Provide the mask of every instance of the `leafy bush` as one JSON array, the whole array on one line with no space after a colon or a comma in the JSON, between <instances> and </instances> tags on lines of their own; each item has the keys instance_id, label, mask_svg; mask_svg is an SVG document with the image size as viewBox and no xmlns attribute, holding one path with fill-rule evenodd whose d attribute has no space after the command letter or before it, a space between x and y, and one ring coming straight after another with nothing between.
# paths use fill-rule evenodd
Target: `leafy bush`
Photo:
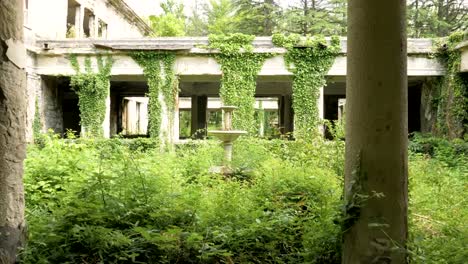
<instances>
[{"instance_id":1,"label":"leafy bush","mask_svg":"<svg viewBox=\"0 0 468 264\"><path fill-rule=\"evenodd\" d=\"M466 246L468 242L468 232L467 228L468 216L466 196L467 168L467 163L453 167L443 161L429 158L427 155L415 154L410 156L409 187L410 191L409 204L410 211L409 218L410 242L409 247L412 263L464 263L468 257ZM436 147L435 152L439 152Z\"/></svg>"},{"instance_id":2,"label":"leafy bush","mask_svg":"<svg viewBox=\"0 0 468 264\"><path fill-rule=\"evenodd\" d=\"M282 153L282 149L275 146L281 143L254 139L242 139L234 146L235 150L233 164L249 171L249 180L209 173L209 167L220 164L222 157L222 149L216 140L177 146L175 153L162 153L146 139L132 142L120 139L102 140L62 140L45 136L42 147L30 146L26 167L25 180L27 211L30 234L29 243L21 255L24 263L275 263L339 263L339 227L338 223L341 188L339 177L332 171L322 167L308 166L296 166L298 162L305 163L305 158Z\"/></svg>"},{"instance_id":3,"label":"leafy bush","mask_svg":"<svg viewBox=\"0 0 468 264\"><path fill-rule=\"evenodd\" d=\"M211 167L221 163L223 155L221 145L216 141L195 141L176 147L174 152L163 153L151 139L128 140L74 139L60 140L51 134L42 137L40 145L30 145L26 162L25 181L29 243L22 253L22 263L341 263L341 202L343 178L344 141L302 141L264 140L256 138L240 138L234 146L233 165L236 170L230 177L209 173ZM410 221L409 259L414 263L462 263L468 257L464 248L468 241L466 200L464 196L467 178L466 142L437 139L416 135L410 145L409 173Z\"/></svg>"}]
</instances>

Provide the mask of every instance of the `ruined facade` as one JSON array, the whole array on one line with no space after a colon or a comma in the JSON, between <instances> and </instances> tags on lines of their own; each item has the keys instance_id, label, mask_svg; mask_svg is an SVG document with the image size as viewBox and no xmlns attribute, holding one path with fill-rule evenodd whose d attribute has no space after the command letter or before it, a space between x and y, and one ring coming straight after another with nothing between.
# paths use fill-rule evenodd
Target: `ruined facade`
<instances>
[{"instance_id":1,"label":"ruined facade","mask_svg":"<svg viewBox=\"0 0 468 264\"><path fill-rule=\"evenodd\" d=\"M28 103L27 110L27 128L26 135L28 140L32 140L32 127L37 103L43 131L50 129L59 132L63 132L65 127L72 129L80 128L75 121L79 116L76 107L71 106L77 102L77 98L71 91L64 88L67 82L59 78L38 74L36 67L38 51L48 49L47 45L39 44L44 39L72 40L77 43L91 39L136 38L141 38L151 33L151 29L123 0L24 0L24 32L25 44L28 52L27 63L27 99Z\"/></svg>"},{"instance_id":2,"label":"ruined facade","mask_svg":"<svg viewBox=\"0 0 468 264\"><path fill-rule=\"evenodd\" d=\"M122 1L103 1L94 1L96 6L94 18L89 21L100 21L99 6L104 6L128 25L123 28L131 28L135 32L129 33L122 29L121 34L112 30L112 24L107 24L107 38L99 37L99 23L97 23L97 37L87 38L88 34L80 35L82 39L67 39L65 26L50 35L34 39L28 46L29 53L28 70L28 125L32 124L34 116L34 103L37 98L44 131L50 128L59 133L63 133L68 129L81 131L77 97L69 85L71 75L76 74L69 61L70 54L76 54L78 60L82 66L85 57L90 57L93 63L93 70L97 72L96 56L104 54L111 55L114 61L111 73L111 82L110 95L107 101L108 112L103 125L105 136L112 136L123 132L136 131L129 134L141 134L147 130L140 128L146 121L143 116L137 120L130 120L128 116L129 111L137 112L136 107L128 106L129 98L140 98L145 96L148 91L147 81L140 66L127 53L137 50L164 50L176 53L174 71L179 80L179 103L174 114L173 126L166 134L173 135L173 142L185 137L180 130L179 118L185 113L190 118L190 131L184 134L192 134L207 127L210 118L208 102L219 97L221 71L220 64L212 57L214 50L202 48L208 44L208 38L161 38L155 39L143 38L148 29L135 14L134 21L128 18L132 11L127 5L122 11L121 6L114 3ZM277 55L267 59L258 75L256 93L257 101L263 98L273 98L277 106L277 118L276 125L281 133L293 132L294 115L292 108L292 74L286 67L283 56L286 50L273 45L270 37L257 37L253 43L255 52L270 52ZM433 55L432 41L428 39L408 39L408 109L409 131L424 131L427 126L427 112L421 102L423 87L431 84L431 80L445 74L444 68ZM327 75L327 85L321 89L321 95L318 101L320 118L333 120L339 117L340 102L346 97L346 64L347 42L343 37L341 41L341 51ZM32 138L32 129L28 129L28 138ZM75 7L75 17L82 12ZM78 32L89 32L76 26ZM54 34L61 34L65 37L56 38ZM64 15L61 23L67 25ZM140 112L147 108L140 105ZM87 9L85 5L78 9Z\"/></svg>"}]
</instances>

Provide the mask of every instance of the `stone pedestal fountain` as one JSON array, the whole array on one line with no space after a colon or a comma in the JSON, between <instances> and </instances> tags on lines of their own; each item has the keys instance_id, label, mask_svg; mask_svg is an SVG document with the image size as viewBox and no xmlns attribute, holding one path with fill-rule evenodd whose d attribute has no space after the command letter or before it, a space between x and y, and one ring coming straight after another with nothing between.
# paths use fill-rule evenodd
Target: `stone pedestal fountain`
<instances>
[{"instance_id":1,"label":"stone pedestal fountain","mask_svg":"<svg viewBox=\"0 0 468 264\"><path fill-rule=\"evenodd\" d=\"M208 131L208 134L216 137L222 141L224 149L224 154L223 165L222 167L212 168L212 171L215 172L228 173L230 169L230 164L232 160L232 149L233 143L239 136L247 134L247 131L237 130L232 129L232 112L238 107L232 106L223 106L219 108L223 111L223 117L222 130L214 130Z\"/></svg>"}]
</instances>

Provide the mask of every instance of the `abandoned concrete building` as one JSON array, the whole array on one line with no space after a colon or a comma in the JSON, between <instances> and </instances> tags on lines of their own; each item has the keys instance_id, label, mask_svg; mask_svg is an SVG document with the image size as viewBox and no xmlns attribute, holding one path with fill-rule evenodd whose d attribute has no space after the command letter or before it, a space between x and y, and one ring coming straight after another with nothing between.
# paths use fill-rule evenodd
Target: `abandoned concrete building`
<instances>
[{"instance_id":1,"label":"abandoned concrete building","mask_svg":"<svg viewBox=\"0 0 468 264\"><path fill-rule=\"evenodd\" d=\"M94 1L74 0L50 0L48 12L55 15L43 16L41 6L45 1L27 0L25 26L30 30L26 33L28 56L27 66L28 80L28 139L32 137L32 125L34 117L36 97L43 130L52 129L58 133L63 133L67 130L81 131L78 97L70 87L70 77L76 73L69 60L70 54L75 54L79 62L83 63L85 57L91 57L93 71L97 71L96 57L104 54L112 56L114 62L110 74L110 91L107 101L106 117L103 126L104 136L109 137L122 133L146 134L148 121L146 116L147 102L144 98L148 91L147 81L140 66L128 55L128 51L143 50L168 50L176 53L174 71L179 81L178 103L175 109L173 126L166 126L169 131L165 131L174 142L208 126L210 114L218 108L220 83L222 73L220 65L211 55L216 51L202 47L208 45L208 38L144 38L151 30L145 23L123 0L98 0ZM263 53L270 52L275 55L265 61L258 75L255 95L257 99L256 108L263 108L278 115L273 125L278 127L281 133L293 132L294 126L294 115L292 105L292 73L287 69L283 56L285 49L274 46L271 37L257 37L253 43L255 52ZM408 109L409 131L427 131L429 121L433 118L425 108L423 93L432 79L444 75L445 69L432 55L432 41L428 39L408 39ZM341 116L346 95L346 39L341 38L341 50L327 74L327 83L320 91L320 96L317 102L320 118L334 120ZM179 124L179 118L183 115L188 116L191 124ZM181 126L189 126L189 132L181 132ZM461 47L467 57L468 51L466 45ZM468 71L468 66L463 63L464 71Z\"/></svg>"}]
</instances>

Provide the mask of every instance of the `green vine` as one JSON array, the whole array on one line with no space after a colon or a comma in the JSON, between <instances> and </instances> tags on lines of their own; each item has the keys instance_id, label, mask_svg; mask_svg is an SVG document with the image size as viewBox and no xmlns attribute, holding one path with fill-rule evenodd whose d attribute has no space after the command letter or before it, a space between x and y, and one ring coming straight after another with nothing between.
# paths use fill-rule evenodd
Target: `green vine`
<instances>
[{"instance_id":1,"label":"green vine","mask_svg":"<svg viewBox=\"0 0 468 264\"><path fill-rule=\"evenodd\" d=\"M287 52L284 56L285 61L289 71L293 72L293 81L292 90L295 128L294 136L298 139L310 139L318 133L318 126L320 123L317 103L320 95L320 88L326 84L325 76L333 63L340 50L340 39L336 36L332 37L330 43L322 36L317 36L313 38L308 37L304 40L298 35L293 34L288 36L280 34L276 34L272 36L273 45L286 48Z\"/></svg>"},{"instance_id":2,"label":"green vine","mask_svg":"<svg viewBox=\"0 0 468 264\"><path fill-rule=\"evenodd\" d=\"M33 122L32 127L33 131L33 135L34 141L42 134L42 126L40 110L39 105L39 101L37 97L36 96L35 103L35 109Z\"/></svg>"},{"instance_id":3,"label":"green vine","mask_svg":"<svg viewBox=\"0 0 468 264\"><path fill-rule=\"evenodd\" d=\"M178 82L174 72L175 54L170 52L146 51L138 51L130 54L133 59L143 68L143 72L148 81L149 91L148 90L149 104L149 133L151 137L156 138L160 136L163 111L163 107L159 100L159 96L162 95L164 99L164 103L165 111L169 118L169 129L172 129L174 117L177 94L178 94Z\"/></svg>"},{"instance_id":4,"label":"green vine","mask_svg":"<svg viewBox=\"0 0 468 264\"><path fill-rule=\"evenodd\" d=\"M97 56L98 73L94 73L92 69L90 57L86 57L84 62L85 70L84 72L80 71L80 66L76 55L72 54L69 58L70 62L76 73L75 75L71 76L70 86L77 94L79 98L79 104L81 123L84 129L84 133L83 136L96 137L103 137L103 132L102 125L104 121L106 112L106 99L109 93L110 85L110 74L113 62L112 58L108 56L105 61L101 56Z\"/></svg>"},{"instance_id":5,"label":"green vine","mask_svg":"<svg viewBox=\"0 0 468 264\"><path fill-rule=\"evenodd\" d=\"M434 98L433 105L436 109L437 113L436 128L435 134L452 138L463 137L468 131L468 74L460 72L461 56L461 51L455 48L463 39L464 35L462 32L455 32L446 39L443 44L437 43L438 46L436 55L446 67L446 75L439 80L435 86L437 96Z\"/></svg>"},{"instance_id":6,"label":"green vine","mask_svg":"<svg viewBox=\"0 0 468 264\"><path fill-rule=\"evenodd\" d=\"M250 132L254 132L256 126L254 116L255 112L254 108L255 100L256 78L265 60L273 55L269 53L254 53L252 42L256 36L237 33L228 35L209 35L209 48L218 49L219 53L215 54L214 57L221 66L222 74L221 80L220 95L223 105L232 105L239 108L233 113L233 127L237 129L242 129Z\"/></svg>"}]
</instances>

